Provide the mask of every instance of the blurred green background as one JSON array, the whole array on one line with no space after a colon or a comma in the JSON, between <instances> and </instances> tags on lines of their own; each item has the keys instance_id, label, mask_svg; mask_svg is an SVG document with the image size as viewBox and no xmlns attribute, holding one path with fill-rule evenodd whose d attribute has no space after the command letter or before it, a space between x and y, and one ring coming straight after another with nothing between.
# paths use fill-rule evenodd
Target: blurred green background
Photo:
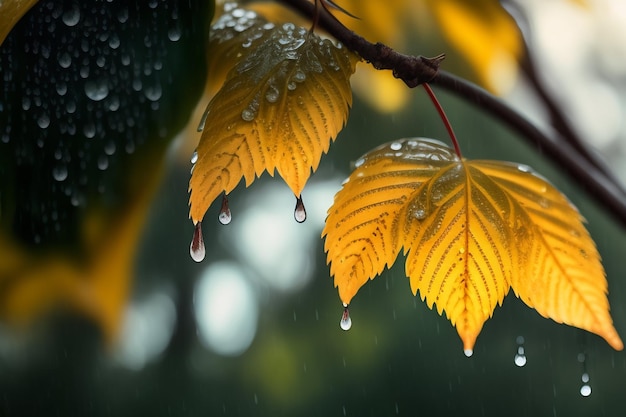
<instances>
[{"instance_id":1,"label":"blurred green background","mask_svg":"<svg viewBox=\"0 0 626 417\"><path fill-rule=\"evenodd\" d=\"M240 187L229 196L233 222L225 227L217 222L218 207L211 207L203 224L208 257L199 265L188 256L193 226L187 216L189 161L196 137L176 136L189 119L205 83L205 56L210 6L202 1L93 2L45 1L37 3L14 29L0 49L0 310L6 318L0 326L0 415L117 416L155 415L314 416L462 415L493 416L617 416L626 414L626 352L614 352L600 337L544 319L510 294L484 327L471 358L466 358L455 329L412 294L400 263L363 287L350 306L353 325L348 333L338 327L342 309L326 265L320 235L326 210L354 160L371 148L396 138L424 136L445 139L446 132L423 91L411 91L407 105L392 113L380 112L356 96L348 123L302 194L310 217L301 225L293 220L294 199L282 181L265 176L248 189ZM626 231L556 166L493 119L455 97L438 92L467 158L512 160L532 166L567 195L589 221L588 227L602 255L609 283L611 310L618 333L626 337L626 287L621 260L626 246ZM131 259L119 269L96 242L127 226L122 221L145 189L157 189L153 201L148 197L130 228L137 231ZM48 308L22 311L11 302L27 279ZM45 274L49 260L60 259L77 276L54 281ZM128 287L108 292L106 283L126 279ZM441 39L434 39L430 48L444 47ZM464 74L468 69L445 67ZM103 309L89 308L102 301Z\"/></svg>"}]
</instances>

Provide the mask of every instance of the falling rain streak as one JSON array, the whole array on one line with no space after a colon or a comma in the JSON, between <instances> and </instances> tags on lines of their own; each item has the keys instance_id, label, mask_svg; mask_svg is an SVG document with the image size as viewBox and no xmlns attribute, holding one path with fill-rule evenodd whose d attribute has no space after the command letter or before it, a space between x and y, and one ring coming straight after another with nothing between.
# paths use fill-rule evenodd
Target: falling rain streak
<instances>
[{"instance_id":1,"label":"falling rain streak","mask_svg":"<svg viewBox=\"0 0 626 417\"><path fill-rule=\"evenodd\" d=\"M296 197L296 204L294 212L294 216L295 220L299 223L303 223L306 219L307 216L305 207L303 202L301 196L300 197Z\"/></svg>"},{"instance_id":2,"label":"falling rain streak","mask_svg":"<svg viewBox=\"0 0 626 417\"><path fill-rule=\"evenodd\" d=\"M201 226L201 222L198 222L195 226L193 237L190 246L190 254L192 259L197 262L201 262L205 256L205 247L203 239Z\"/></svg>"},{"instance_id":3,"label":"falling rain streak","mask_svg":"<svg viewBox=\"0 0 626 417\"><path fill-rule=\"evenodd\" d=\"M218 217L219 222L223 225L226 225L230 223L232 219L231 211L230 211L228 198L226 194L223 194L222 198L222 202L220 210Z\"/></svg>"},{"instance_id":4,"label":"falling rain streak","mask_svg":"<svg viewBox=\"0 0 626 417\"><path fill-rule=\"evenodd\" d=\"M583 384L580 389L580 393L582 397L587 397L591 395L592 391L590 383L590 378L586 368L586 353L579 353L577 359L582 365L582 372L581 380Z\"/></svg>"},{"instance_id":5,"label":"falling rain streak","mask_svg":"<svg viewBox=\"0 0 626 417\"><path fill-rule=\"evenodd\" d=\"M350 329L352 325L352 321L349 312L348 304L343 303L344 309L340 322L340 326L342 330L346 331Z\"/></svg>"},{"instance_id":6,"label":"falling rain streak","mask_svg":"<svg viewBox=\"0 0 626 417\"><path fill-rule=\"evenodd\" d=\"M525 354L524 341L525 343L524 337L520 335L516 339L517 346L517 350L514 358L514 362L518 367L522 367L526 365L527 359Z\"/></svg>"}]
</instances>

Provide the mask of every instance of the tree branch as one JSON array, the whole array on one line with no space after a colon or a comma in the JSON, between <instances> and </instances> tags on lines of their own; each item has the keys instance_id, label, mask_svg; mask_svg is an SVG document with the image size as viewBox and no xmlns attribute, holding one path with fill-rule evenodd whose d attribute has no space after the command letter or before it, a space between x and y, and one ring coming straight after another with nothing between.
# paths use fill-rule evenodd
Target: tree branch
<instances>
[{"instance_id":1,"label":"tree branch","mask_svg":"<svg viewBox=\"0 0 626 417\"><path fill-rule=\"evenodd\" d=\"M449 73L437 70L443 59L443 55L432 58L404 55L381 43L372 43L348 29L323 7L320 11L317 21L318 25L347 47L357 53L366 61L378 69L391 69L395 77L400 79L412 88L426 82L439 86L455 94L494 116L537 148L562 168L626 227L626 194L620 186L589 161L594 159L574 148L568 141L552 139L505 103L481 88ZM314 5L306 0L277 0L310 19L314 16Z\"/></svg>"}]
</instances>

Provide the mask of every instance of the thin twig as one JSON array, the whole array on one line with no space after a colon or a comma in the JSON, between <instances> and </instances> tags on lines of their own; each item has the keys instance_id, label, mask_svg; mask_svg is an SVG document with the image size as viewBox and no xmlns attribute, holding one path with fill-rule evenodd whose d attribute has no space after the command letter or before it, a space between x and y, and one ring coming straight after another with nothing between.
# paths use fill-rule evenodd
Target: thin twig
<instances>
[{"instance_id":1,"label":"thin twig","mask_svg":"<svg viewBox=\"0 0 626 417\"><path fill-rule=\"evenodd\" d=\"M569 143L563 139L557 140L551 138L502 101L481 88L449 73L438 70L444 55L433 58L404 55L381 43L372 43L348 29L331 14L321 11L319 18L319 25L344 45L359 55L377 69L388 69L411 88L426 82L437 85L474 104L481 109L489 113L518 133L562 168L626 227L626 194L618 184L605 175L594 165L590 163L585 150L578 151ZM314 5L306 0L277 0L281 3L293 9L308 18L312 18Z\"/></svg>"}]
</instances>

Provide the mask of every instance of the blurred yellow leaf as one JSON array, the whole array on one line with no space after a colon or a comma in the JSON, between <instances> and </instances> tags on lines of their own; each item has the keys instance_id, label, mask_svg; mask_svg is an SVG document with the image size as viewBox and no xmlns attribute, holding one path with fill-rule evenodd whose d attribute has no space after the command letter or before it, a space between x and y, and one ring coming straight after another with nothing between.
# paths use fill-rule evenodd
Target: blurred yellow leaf
<instances>
[{"instance_id":1,"label":"blurred yellow leaf","mask_svg":"<svg viewBox=\"0 0 626 417\"><path fill-rule=\"evenodd\" d=\"M0 45L3 43L6 37L13 27L20 19L33 5L37 3L37 0L7 0L3 1L0 1Z\"/></svg>"},{"instance_id":2,"label":"blurred yellow leaf","mask_svg":"<svg viewBox=\"0 0 626 417\"><path fill-rule=\"evenodd\" d=\"M354 19L338 11L334 13L339 20L350 29L372 42L382 42L404 53L432 56L445 52L446 58L443 68L478 83L496 94L505 93L513 84L517 76L517 60L523 50L521 34L515 22L497 0L479 0L469 2L465 0L403 0L379 1L337 0L339 5L360 18ZM358 69L354 82L355 93L380 111L391 112L400 110L409 99L408 91L401 81L394 79L390 71L376 71L367 65ZM394 83L403 88L388 89Z\"/></svg>"},{"instance_id":3,"label":"blurred yellow leaf","mask_svg":"<svg viewBox=\"0 0 626 417\"><path fill-rule=\"evenodd\" d=\"M112 212L96 207L89 210L83 221L82 251L77 253L60 249L43 253L26 248L0 234L0 293L0 317L10 323L20 326L26 326L39 317L53 309L72 309L87 315L100 325L108 342L113 342L117 335L128 296L133 272L132 267L139 239L153 195L160 181L163 149L159 148L154 152L148 152L139 165L143 168L132 171L139 183L133 183L133 198L120 210ZM161 162L155 168L155 160ZM145 169L149 162L151 170Z\"/></svg>"},{"instance_id":4,"label":"blurred yellow leaf","mask_svg":"<svg viewBox=\"0 0 626 417\"><path fill-rule=\"evenodd\" d=\"M517 24L497 0L482 0L470 2L455 0L429 0L434 15L444 35L448 40L464 57L478 75L480 83L495 93L500 94L510 89L515 81L517 70L517 58L522 52L522 38Z\"/></svg>"},{"instance_id":5,"label":"blurred yellow leaf","mask_svg":"<svg viewBox=\"0 0 626 417\"><path fill-rule=\"evenodd\" d=\"M402 247L407 254L405 269L414 294L418 293L431 309L436 304L439 314L445 313L461 337L466 353L470 354L483 325L512 286L517 296L543 316L599 334L615 349L622 350L623 344L612 324L607 297L607 282L595 245L583 225L582 217L571 203L549 183L526 166L500 161L463 161L446 145L432 139L405 139L381 146L357 161L356 168L335 198L324 227L325 247L341 300L348 305L361 286L393 264Z\"/></svg>"},{"instance_id":6,"label":"blurred yellow leaf","mask_svg":"<svg viewBox=\"0 0 626 417\"><path fill-rule=\"evenodd\" d=\"M298 197L312 171L316 169L323 153L328 151L330 143L344 126L352 100L349 79L354 70L358 57L344 48L307 30L289 23L278 25L265 21L254 12L239 8L231 8L213 26L211 35L218 43L221 38L229 57L236 57L239 61L230 71L224 85L207 106L204 130L197 148L197 159L190 182L190 216L195 224L201 221L210 204L223 192L228 193L234 189L243 177L247 187L266 170L273 176L275 169Z\"/></svg>"}]
</instances>

